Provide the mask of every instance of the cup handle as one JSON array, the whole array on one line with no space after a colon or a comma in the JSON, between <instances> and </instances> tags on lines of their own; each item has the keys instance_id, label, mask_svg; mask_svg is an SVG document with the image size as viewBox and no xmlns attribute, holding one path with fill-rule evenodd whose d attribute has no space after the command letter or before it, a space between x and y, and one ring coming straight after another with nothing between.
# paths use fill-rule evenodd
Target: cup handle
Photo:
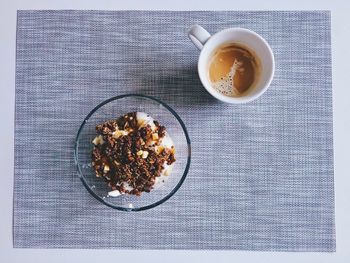
<instances>
[{"instance_id":1,"label":"cup handle","mask_svg":"<svg viewBox=\"0 0 350 263\"><path fill-rule=\"evenodd\" d=\"M204 45L211 36L204 28L199 25L196 24L191 27L188 32L188 36L195 46L200 50L202 49Z\"/></svg>"}]
</instances>

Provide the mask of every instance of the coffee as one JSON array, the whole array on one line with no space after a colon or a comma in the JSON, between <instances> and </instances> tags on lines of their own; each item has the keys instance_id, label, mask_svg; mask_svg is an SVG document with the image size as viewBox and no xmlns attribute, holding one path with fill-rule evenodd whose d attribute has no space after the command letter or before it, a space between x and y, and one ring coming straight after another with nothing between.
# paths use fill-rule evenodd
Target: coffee
<instances>
[{"instance_id":1,"label":"coffee","mask_svg":"<svg viewBox=\"0 0 350 263\"><path fill-rule=\"evenodd\" d=\"M257 56L251 51L243 45L235 43L230 43L217 48L213 53L209 63L209 67L208 71L209 75L209 79L213 87L218 91L226 96L239 97L245 95L256 83L259 77L260 63Z\"/></svg>"}]
</instances>

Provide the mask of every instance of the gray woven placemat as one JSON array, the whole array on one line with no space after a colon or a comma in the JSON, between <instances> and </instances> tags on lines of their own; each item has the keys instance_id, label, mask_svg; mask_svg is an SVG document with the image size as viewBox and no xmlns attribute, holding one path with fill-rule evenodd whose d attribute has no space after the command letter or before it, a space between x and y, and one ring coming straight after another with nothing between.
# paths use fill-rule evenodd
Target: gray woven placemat
<instances>
[{"instance_id":1,"label":"gray woven placemat","mask_svg":"<svg viewBox=\"0 0 350 263\"><path fill-rule=\"evenodd\" d=\"M287 251L335 251L333 167L330 11L290 12L226 12L110 11L19 11L17 29L14 216L14 246L38 248L131 248L154 249L231 249ZM112 96L131 92L144 93L162 99L176 110L187 126L192 142L193 157L189 174L180 190L168 201L154 209L135 213L120 212L102 205L87 192L76 175L73 157L74 138L82 120L95 105ZM276 61L276 74L270 89L257 101L244 105L229 105L220 103L209 96L201 85L196 72L196 64L199 53L187 38L186 31L194 22L200 24L212 33L228 27L243 27L251 29L262 35L272 46Z\"/></svg>"}]
</instances>

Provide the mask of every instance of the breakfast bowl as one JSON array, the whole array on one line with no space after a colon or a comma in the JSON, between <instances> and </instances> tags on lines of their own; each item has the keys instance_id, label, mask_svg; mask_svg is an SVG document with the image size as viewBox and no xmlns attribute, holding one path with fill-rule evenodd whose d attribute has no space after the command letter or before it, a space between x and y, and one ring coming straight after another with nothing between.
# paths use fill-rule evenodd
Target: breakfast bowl
<instances>
[{"instance_id":1,"label":"breakfast bowl","mask_svg":"<svg viewBox=\"0 0 350 263\"><path fill-rule=\"evenodd\" d=\"M140 211L156 207L172 197L181 186L185 179L190 166L191 154L191 148L189 136L184 123L175 111L163 102L155 98L149 96L137 94L127 94L110 98L97 105L84 119L78 131L75 142L74 157L78 175L88 192L103 204L118 210L125 211ZM165 177L166 179L156 185L148 192L143 192L139 196L127 193L115 195L110 194L112 189L104 179L96 175L96 171L93 169L92 154L94 147L94 138L96 138L96 126L107 121L116 119L120 116L132 112L138 112L146 113L166 128L166 132L172 139L173 145L176 150L175 155L176 160L172 165L172 171Z\"/></svg>"}]
</instances>

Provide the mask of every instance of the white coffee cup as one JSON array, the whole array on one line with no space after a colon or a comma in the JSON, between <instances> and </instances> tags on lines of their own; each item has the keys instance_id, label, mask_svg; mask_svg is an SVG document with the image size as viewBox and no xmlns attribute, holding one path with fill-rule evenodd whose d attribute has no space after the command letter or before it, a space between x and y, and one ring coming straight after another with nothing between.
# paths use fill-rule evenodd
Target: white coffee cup
<instances>
[{"instance_id":1,"label":"white coffee cup","mask_svg":"<svg viewBox=\"0 0 350 263\"><path fill-rule=\"evenodd\" d=\"M261 96L268 88L273 78L275 66L273 53L268 43L259 35L251 30L240 28L231 28L225 29L211 36L205 29L198 25L193 25L188 32L188 36L199 50L201 50L198 62L198 74L203 85L210 94L219 100L224 102L237 104L252 101ZM224 95L212 87L209 77L209 63L213 53L218 47L230 43L240 44L251 50L259 59L261 68L259 74L256 84L250 88L248 92L242 96L238 97L233 97Z\"/></svg>"}]
</instances>

